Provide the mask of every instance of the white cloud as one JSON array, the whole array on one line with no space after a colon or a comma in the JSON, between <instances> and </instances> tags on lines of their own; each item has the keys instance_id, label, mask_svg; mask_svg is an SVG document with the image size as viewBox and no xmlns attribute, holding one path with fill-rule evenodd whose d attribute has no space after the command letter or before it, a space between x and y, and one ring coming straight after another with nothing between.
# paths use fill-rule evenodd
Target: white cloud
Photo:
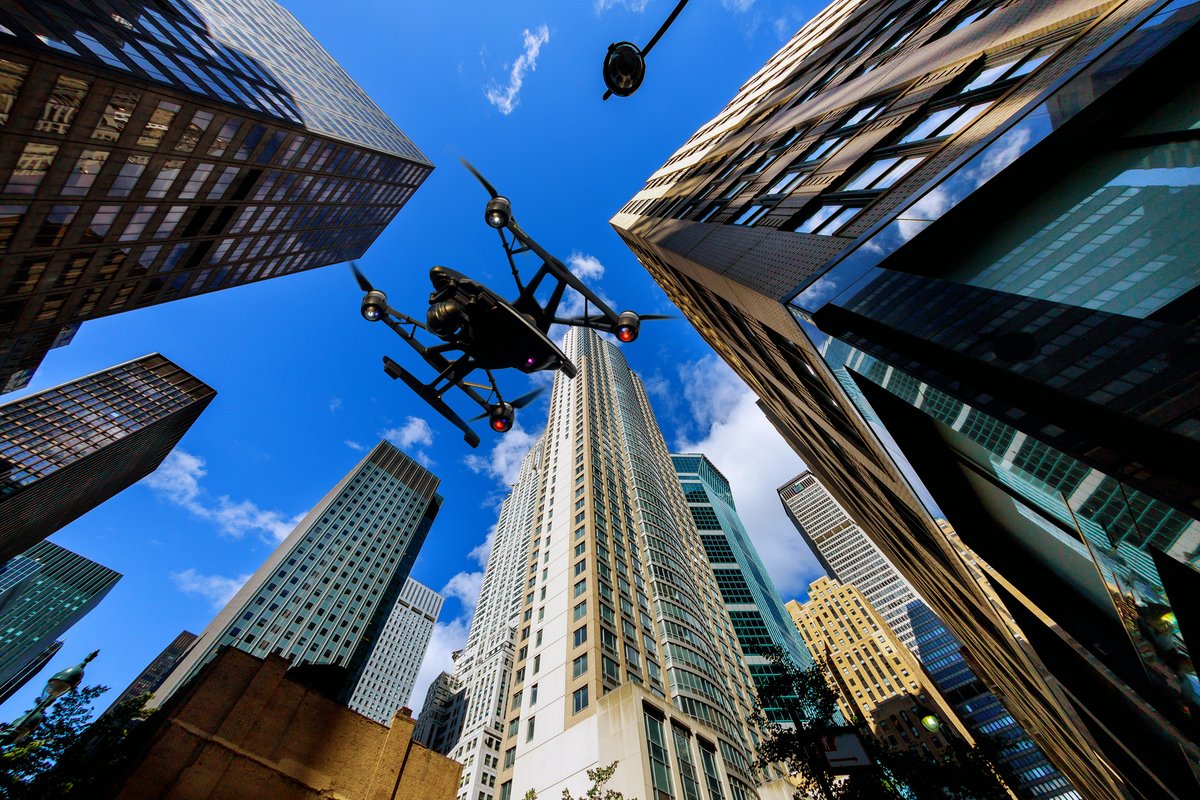
<instances>
[{"instance_id":1,"label":"white cloud","mask_svg":"<svg viewBox=\"0 0 1200 800\"><path fill-rule=\"evenodd\" d=\"M465 572L454 574L441 590L441 594L448 598L452 597L458 600L465 612L469 614L473 611L477 602L483 579L483 571Z\"/></svg>"},{"instance_id":2,"label":"white cloud","mask_svg":"<svg viewBox=\"0 0 1200 800\"><path fill-rule=\"evenodd\" d=\"M899 220L899 234L904 241L908 241L939 217L950 207L953 199L944 187L939 187L928 193L900 215Z\"/></svg>"},{"instance_id":3,"label":"white cloud","mask_svg":"<svg viewBox=\"0 0 1200 800\"><path fill-rule=\"evenodd\" d=\"M329 404L329 409L331 413L335 413L342 407L343 403L341 398L333 397Z\"/></svg>"},{"instance_id":4,"label":"white cloud","mask_svg":"<svg viewBox=\"0 0 1200 800\"><path fill-rule=\"evenodd\" d=\"M360 452L364 451L365 449L364 445L356 441L352 440L345 440L344 443L346 446L355 451Z\"/></svg>"},{"instance_id":5,"label":"white cloud","mask_svg":"<svg viewBox=\"0 0 1200 800\"><path fill-rule=\"evenodd\" d=\"M640 13L645 10L650 0L596 0L594 6L597 16L608 10L619 6L632 13Z\"/></svg>"},{"instance_id":6,"label":"white cloud","mask_svg":"<svg viewBox=\"0 0 1200 800\"><path fill-rule=\"evenodd\" d=\"M414 683L413 690L408 703L417 716L420 712L428 687L442 671L453 673L453 665L452 654L465 646L470 622L461 616L448 622L439 622L435 624L425 656Z\"/></svg>"},{"instance_id":7,"label":"white cloud","mask_svg":"<svg viewBox=\"0 0 1200 800\"><path fill-rule=\"evenodd\" d=\"M494 84L486 90L487 100L504 115L511 114L519 102L518 95L522 87L527 72L536 70L537 58L541 49L550 39L548 27L542 23L534 33L527 29L523 30L523 41L524 51L514 62L511 68L508 85L502 88Z\"/></svg>"},{"instance_id":8,"label":"white cloud","mask_svg":"<svg viewBox=\"0 0 1200 800\"><path fill-rule=\"evenodd\" d=\"M723 7L730 11L737 13L743 13L748 11L755 5L755 0L721 0Z\"/></svg>"},{"instance_id":9,"label":"white cloud","mask_svg":"<svg viewBox=\"0 0 1200 800\"><path fill-rule=\"evenodd\" d=\"M571 272L584 281L597 280L603 277L605 272L604 266L596 257L573 250L566 262Z\"/></svg>"},{"instance_id":10,"label":"white cloud","mask_svg":"<svg viewBox=\"0 0 1200 800\"><path fill-rule=\"evenodd\" d=\"M177 448L170 453L157 470L142 481L160 496L197 516L211 521L218 526L223 534L239 538L250 532L258 532L265 541L276 543L285 538L303 517L302 513L290 517L279 511L262 509L249 499L235 502L225 495L212 499L200 485L200 479L207 475L204 459Z\"/></svg>"},{"instance_id":11,"label":"white cloud","mask_svg":"<svg viewBox=\"0 0 1200 800\"><path fill-rule=\"evenodd\" d=\"M208 599L216 610L223 608L249 578L249 573L230 578L218 575L202 575L194 569L188 569L179 573L171 573L170 578L178 590L185 593L198 594Z\"/></svg>"},{"instance_id":12,"label":"white cloud","mask_svg":"<svg viewBox=\"0 0 1200 800\"><path fill-rule=\"evenodd\" d=\"M477 562L481 567L485 567L490 556L497 530L497 525L493 524L490 528L484 541L470 551L467 555Z\"/></svg>"},{"instance_id":13,"label":"white cloud","mask_svg":"<svg viewBox=\"0 0 1200 800\"><path fill-rule=\"evenodd\" d=\"M485 474L507 485L515 483L519 477L522 460L538 436L521 429L520 424L515 424L509 432L500 435L500 439L487 457L472 454L465 457L464 462L467 467L477 474Z\"/></svg>"},{"instance_id":14,"label":"white cloud","mask_svg":"<svg viewBox=\"0 0 1200 800\"><path fill-rule=\"evenodd\" d=\"M427 421L418 417L408 416L402 426L390 428L382 432L380 436L400 448L406 450L414 445L429 446L433 444L433 430Z\"/></svg>"},{"instance_id":15,"label":"white cloud","mask_svg":"<svg viewBox=\"0 0 1200 800\"><path fill-rule=\"evenodd\" d=\"M680 371L686 397L702 433L694 440L682 439L676 443L676 451L705 454L730 482L740 517L773 581L786 601L806 591L809 582L822 574L822 569L786 515L776 492L777 488L804 469L804 465L757 407L755 396L727 366L712 355L683 366Z\"/></svg>"}]
</instances>

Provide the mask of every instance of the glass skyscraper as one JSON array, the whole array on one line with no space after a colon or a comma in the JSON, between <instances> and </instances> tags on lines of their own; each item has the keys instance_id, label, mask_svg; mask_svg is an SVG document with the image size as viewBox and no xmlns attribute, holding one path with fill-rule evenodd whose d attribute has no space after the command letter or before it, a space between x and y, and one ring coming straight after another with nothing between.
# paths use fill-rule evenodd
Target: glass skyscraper
<instances>
[{"instance_id":1,"label":"glass skyscraper","mask_svg":"<svg viewBox=\"0 0 1200 800\"><path fill-rule=\"evenodd\" d=\"M794 665L802 669L812 666L812 659L808 649L792 623L783 603L738 515L729 483L706 456L699 454L672 454L671 458L726 609L729 615L747 666L758 688L764 688L775 672L762 654L764 648L779 648ZM767 715L775 722L791 722L791 717L780 708L765 708Z\"/></svg>"},{"instance_id":2,"label":"glass skyscraper","mask_svg":"<svg viewBox=\"0 0 1200 800\"><path fill-rule=\"evenodd\" d=\"M146 694L151 694L159 687L196 640L198 635L183 630L109 705L109 710L113 709L125 702Z\"/></svg>"},{"instance_id":3,"label":"glass skyscraper","mask_svg":"<svg viewBox=\"0 0 1200 800\"><path fill-rule=\"evenodd\" d=\"M994 695L973 672L964 655L962 644L946 627L918 593L825 488L811 473L805 471L777 491L794 525L825 568L829 576L859 592L905 648L913 654L967 729L977 737L989 737L996 745L996 763L1021 798L1079 798L1079 794L1047 759Z\"/></svg>"},{"instance_id":4,"label":"glass skyscraper","mask_svg":"<svg viewBox=\"0 0 1200 800\"><path fill-rule=\"evenodd\" d=\"M136 359L0 406L0 549L0 558L11 558L155 470L215 396L216 391L158 353Z\"/></svg>"},{"instance_id":5,"label":"glass skyscraper","mask_svg":"<svg viewBox=\"0 0 1200 800\"><path fill-rule=\"evenodd\" d=\"M47 0L35 3L0 2L0 298L0 392L23 387L50 347L67 343L83 320L347 260L361 255L429 174L433 165L290 14L271 0L98 0L88 3Z\"/></svg>"},{"instance_id":6,"label":"glass skyscraper","mask_svg":"<svg viewBox=\"0 0 1200 800\"><path fill-rule=\"evenodd\" d=\"M1195 341L1200 302L1197 101L1194 77L1200 6L1195 0L881 0L837 0L802 28L663 164L613 217L611 223L674 302L755 393L768 417L805 463L973 656L972 666L1080 793L1094 798L1189 798L1200 794L1200 689L1195 662L1200 551L1200 364ZM889 454L902 452L940 511L997 575L990 598L977 584Z\"/></svg>"},{"instance_id":7,"label":"glass skyscraper","mask_svg":"<svg viewBox=\"0 0 1200 800\"><path fill-rule=\"evenodd\" d=\"M61 635L97 605L121 577L119 573L50 542L42 541L0 567L0 628L0 685L22 673L29 677L28 667L42 657Z\"/></svg>"},{"instance_id":8,"label":"glass skyscraper","mask_svg":"<svg viewBox=\"0 0 1200 800\"><path fill-rule=\"evenodd\" d=\"M237 647L259 657L275 654L291 660L294 668L303 665L319 666L336 685L339 700L348 705L366 676L376 650L384 641L385 626L399 600L409 572L441 506L442 497L436 493L439 479L390 443L381 441L311 510L211 622L155 694L152 703L159 706L224 646ZM372 697L383 694L378 668L373 673Z\"/></svg>"}]
</instances>

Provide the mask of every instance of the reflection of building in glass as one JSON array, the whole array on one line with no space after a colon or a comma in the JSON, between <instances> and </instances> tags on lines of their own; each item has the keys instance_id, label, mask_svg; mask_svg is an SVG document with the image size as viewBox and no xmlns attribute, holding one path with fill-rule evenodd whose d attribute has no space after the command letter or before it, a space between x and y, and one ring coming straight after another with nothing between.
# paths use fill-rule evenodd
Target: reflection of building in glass
<instances>
[{"instance_id":1,"label":"reflection of building in glass","mask_svg":"<svg viewBox=\"0 0 1200 800\"><path fill-rule=\"evenodd\" d=\"M109 706L110 711L123 703L145 695L152 694L162 683L198 637L194 634L184 630L157 656L150 663Z\"/></svg>"},{"instance_id":2,"label":"reflection of building in glass","mask_svg":"<svg viewBox=\"0 0 1200 800\"><path fill-rule=\"evenodd\" d=\"M386 627L418 553L442 504L436 491L439 479L388 442L382 440L307 514L211 622L155 694L152 703L159 707L223 647L236 647L258 656L280 655L307 669L345 704L355 703L376 713L393 700L392 681L403 683L404 669L392 670L386 652L375 653L377 648L390 640Z\"/></svg>"},{"instance_id":3,"label":"reflection of building in glass","mask_svg":"<svg viewBox=\"0 0 1200 800\"><path fill-rule=\"evenodd\" d=\"M449 755L465 765L459 800L520 797L530 789L545 797L586 790L588 768L619 762L609 787L628 796L699 797L702 782L711 797L746 799L791 796L791 786L782 778L765 783L753 765L756 732L748 725L756 694L719 581L709 564L693 510L701 506L714 515L712 502L690 507L643 388L617 348L589 330L570 329L563 350L580 368L575 379L556 377L545 432L534 441L500 517L466 650L457 658L456 675L464 686L466 713L460 739ZM705 478L718 495L724 482L714 472Z\"/></svg>"},{"instance_id":4,"label":"reflection of building in glass","mask_svg":"<svg viewBox=\"0 0 1200 800\"><path fill-rule=\"evenodd\" d=\"M11 567L17 573L0 610L0 683L5 683L21 673L30 678L29 666L46 656L47 649L66 631L94 608L122 576L118 573L50 542L38 542L20 556L9 560L0 574L1 581ZM30 562L36 563L36 570L30 570Z\"/></svg>"},{"instance_id":5,"label":"reflection of building in glass","mask_svg":"<svg viewBox=\"0 0 1200 800\"><path fill-rule=\"evenodd\" d=\"M1200 5L1195 2L924 2L836 5L802 30L746 82L727 107L680 148L611 220L631 249L710 343L758 394L764 411L836 500L962 642L972 666L1080 793L1092 798L1190 797L1198 793L1200 694L1186 638L1188 590L1198 559L1196 498L1200 491L1200 366L1195 340L1198 287L1195 119L1199 93L1192 67ZM930 518L871 429L882 424L969 548L990 565L998 609Z\"/></svg>"},{"instance_id":6,"label":"reflection of building in glass","mask_svg":"<svg viewBox=\"0 0 1200 800\"><path fill-rule=\"evenodd\" d=\"M149 355L0 406L0 519L0 558L14 556L154 471L216 394L213 389L159 354Z\"/></svg>"},{"instance_id":7,"label":"reflection of building in glass","mask_svg":"<svg viewBox=\"0 0 1200 800\"><path fill-rule=\"evenodd\" d=\"M129 0L101 6L46 0L0 7L0 127L7 143L0 158L0 392L24 387L49 347L64 345L83 320L347 260L363 253L433 168L429 161L291 16L271 0L181 0L154 4Z\"/></svg>"},{"instance_id":8,"label":"reflection of building in glass","mask_svg":"<svg viewBox=\"0 0 1200 800\"><path fill-rule=\"evenodd\" d=\"M839 708L847 719L860 718L866 720L874 736L894 748L903 749L917 748L929 755L939 755L948 748L950 735L972 742L971 737L936 687L929 681L911 652L895 635L864 595L853 585L822 577L810 585L806 602L789 601L787 609L809 649L828 662L828 671L837 687ZM938 717L946 730L932 730L920 720L931 711Z\"/></svg>"},{"instance_id":9,"label":"reflection of building in glass","mask_svg":"<svg viewBox=\"0 0 1200 800\"><path fill-rule=\"evenodd\" d=\"M747 666L756 686L761 690L775 673L763 651L768 648L778 648L800 669L812 664L810 653L790 622L782 601L737 513L729 482L703 454L672 454L671 458L704 548L704 553L713 571L723 602L730 617ZM782 708L767 708L767 713L775 722L791 721Z\"/></svg>"},{"instance_id":10,"label":"reflection of building in glass","mask_svg":"<svg viewBox=\"0 0 1200 800\"><path fill-rule=\"evenodd\" d=\"M351 709L384 724L388 724L400 708L408 705L414 684L444 600L441 595L408 577L378 637L348 704Z\"/></svg>"},{"instance_id":11,"label":"reflection of building in glass","mask_svg":"<svg viewBox=\"0 0 1200 800\"><path fill-rule=\"evenodd\" d=\"M806 471L779 488L779 495L791 520L832 578L862 597L906 652L916 657L936 688L954 710L958 718L976 738L988 737L998 745L994 760L1021 798L1075 798L1079 796L1059 771L1054 768L991 691L983 684L969 665L962 643L951 633L910 584L814 475Z\"/></svg>"}]
</instances>

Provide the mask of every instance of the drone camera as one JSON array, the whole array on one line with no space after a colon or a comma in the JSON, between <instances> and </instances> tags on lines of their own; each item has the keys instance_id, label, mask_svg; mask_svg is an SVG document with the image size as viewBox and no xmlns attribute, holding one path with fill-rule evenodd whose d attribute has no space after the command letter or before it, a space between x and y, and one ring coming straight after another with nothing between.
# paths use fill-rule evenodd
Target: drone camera
<instances>
[{"instance_id":1,"label":"drone camera","mask_svg":"<svg viewBox=\"0 0 1200 800\"><path fill-rule=\"evenodd\" d=\"M515 413L512 406L508 403L502 403L491 407L489 414L489 424L494 431L501 433L506 433L511 429L514 423Z\"/></svg>"},{"instance_id":2,"label":"drone camera","mask_svg":"<svg viewBox=\"0 0 1200 800\"><path fill-rule=\"evenodd\" d=\"M429 308L426 319L429 329L436 335L444 339L457 333L466 324L466 315L461 305L457 300L450 299L433 303Z\"/></svg>"},{"instance_id":3,"label":"drone camera","mask_svg":"<svg viewBox=\"0 0 1200 800\"><path fill-rule=\"evenodd\" d=\"M627 311L620 314L618 318L618 324L616 330L616 335L619 340L624 343L630 343L636 340L638 336L640 327L640 320L637 314L631 311Z\"/></svg>"},{"instance_id":4,"label":"drone camera","mask_svg":"<svg viewBox=\"0 0 1200 800\"><path fill-rule=\"evenodd\" d=\"M603 62L603 79L609 91L618 96L625 97L633 94L641 85L645 75L646 66L644 56L640 49L632 43L627 41L611 44L608 49Z\"/></svg>"},{"instance_id":5,"label":"drone camera","mask_svg":"<svg viewBox=\"0 0 1200 800\"><path fill-rule=\"evenodd\" d=\"M375 290L371 290L364 296L360 310L363 317L368 321L372 322L379 321L383 316L387 307L387 299L385 293Z\"/></svg>"},{"instance_id":6,"label":"drone camera","mask_svg":"<svg viewBox=\"0 0 1200 800\"><path fill-rule=\"evenodd\" d=\"M511 205L508 199L502 196L496 196L491 199L486 206L485 215L485 220L489 226L498 229L502 228L509 224L511 217Z\"/></svg>"}]
</instances>

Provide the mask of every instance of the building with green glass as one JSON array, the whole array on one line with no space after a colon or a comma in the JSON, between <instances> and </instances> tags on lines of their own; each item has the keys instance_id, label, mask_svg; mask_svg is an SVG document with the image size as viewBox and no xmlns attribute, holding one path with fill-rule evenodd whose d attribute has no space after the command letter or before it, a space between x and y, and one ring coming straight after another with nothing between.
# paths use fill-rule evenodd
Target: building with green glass
<instances>
[{"instance_id":1,"label":"building with green glass","mask_svg":"<svg viewBox=\"0 0 1200 800\"><path fill-rule=\"evenodd\" d=\"M121 577L119 573L48 541L41 541L20 555L9 560L0 570L0 684L5 684L20 674L27 680L36 672L30 668L39 662L43 664L58 650L54 646L59 637L98 605Z\"/></svg>"},{"instance_id":2,"label":"building with green glass","mask_svg":"<svg viewBox=\"0 0 1200 800\"><path fill-rule=\"evenodd\" d=\"M802 669L812 665L812 658L802 638L797 631L738 514L728 481L705 455L699 454L672 454L671 458L720 592L746 663L756 685L761 691L775 673L763 651L778 648L795 665ZM767 713L774 722L790 722L791 718L780 708L766 708Z\"/></svg>"}]
</instances>

